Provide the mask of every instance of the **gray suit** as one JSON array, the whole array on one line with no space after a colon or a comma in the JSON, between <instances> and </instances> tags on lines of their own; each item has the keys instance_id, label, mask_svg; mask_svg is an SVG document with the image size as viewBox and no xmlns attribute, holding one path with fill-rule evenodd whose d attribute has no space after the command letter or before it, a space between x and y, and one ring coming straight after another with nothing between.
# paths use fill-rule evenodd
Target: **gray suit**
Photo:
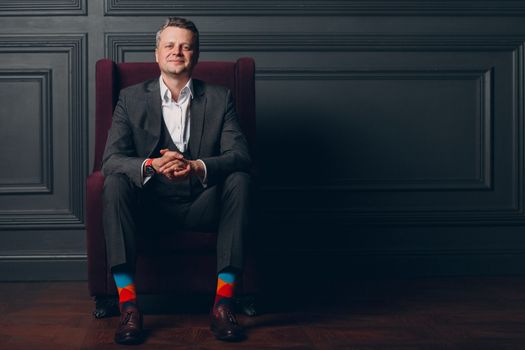
<instances>
[{"instance_id":1,"label":"gray suit","mask_svg":"<svg viewBox=\"0 0 525 350\"><path fill-rule=\"evenodd\" d=\"M181 228L205 229L214 227L218 228L217 254L219 271L227 267L242 268L242 238L247 228L250 158L246 140L240 128L230 92L225 88L193 79L194 96L190 105L190 133L188 149L184 154L188 159L202 159L207 166L207 188L203 188L199 181L194 178L182 183L171 183L160 175L156 175L146 184L142 185L141 166L145 158L158 157L160 148L176 149L163 122L159 82L157 78L122 90L114 114L103 158L102 171L105 177L104 192L104 226L110 267L128 263L133 268L136 255L135 237L142 231L154 230L151 226L140 227L142 221L160 223L160 227L168 230L174 226Z\"/></svg>"}]
</instances>

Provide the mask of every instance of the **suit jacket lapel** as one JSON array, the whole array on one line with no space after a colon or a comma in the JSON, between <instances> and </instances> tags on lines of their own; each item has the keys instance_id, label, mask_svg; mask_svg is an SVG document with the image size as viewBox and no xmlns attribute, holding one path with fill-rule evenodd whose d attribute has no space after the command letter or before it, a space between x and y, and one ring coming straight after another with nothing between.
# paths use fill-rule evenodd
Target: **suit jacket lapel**
<instances>
[{"instance_id":1,"label":"suit jacket lapel","mask_svg":"<svg viewBox=\"0 0 525 350\"><path fill-rule=\"evenodd\" d=\"M201 81L194 79L193 81L194 97L191 102L190 109L190 129L189 148L191 153L193 157L198 158L200 154L200 149L203 132L205 114L206 102L206 97L204 93L204 89L203 84Z\"/></svg>"},{"instance_id":2,"label":"suit jacket lapel","mask_svg":"<svg viewBox=\"0 0 525 350\"><path fill-rule=\"evenodd\" d=\"M152 153L159 142L161 131L162 109L162 103L160 95L160 88L158 79L154 79L147 87L148 91L146 95L147 115L146 119L144 121L144 129L152 135L152 139L147 141L146 149L149 149Z\"/></svg>"}]
</instances>

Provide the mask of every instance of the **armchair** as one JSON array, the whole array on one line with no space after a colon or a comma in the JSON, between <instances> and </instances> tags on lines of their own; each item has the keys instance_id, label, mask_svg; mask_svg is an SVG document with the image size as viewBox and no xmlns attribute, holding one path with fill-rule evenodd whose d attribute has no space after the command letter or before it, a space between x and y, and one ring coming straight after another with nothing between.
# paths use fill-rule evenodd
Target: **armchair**
<instances>
[{"instance_id":1,"label":"armchair","mask_svg":"<svg viewBox=\"0 0 525 350\"><path fill-rule=\"evenodd\" d=\"M105 242L102 223L102 191L104 180L101 170L102 157L115 106L121 89L148 79L160 76L158 65L154 62L142 63L116 63L108 59L101 59L96 64L96 118L94 167L87 180L87 233L88 283L90 295L94 297L96 304L95 317L99 318L117 314L117 292L110 270L107 265ZM180 230L168 235L159 235L158 241L149 242L140 245L136 270L137 292L141 294L162 294L166 293L185 294L193 293L206 294L215 292L216 274L216 232L192 232L185 230ZM241 125L253 154L255 143L255 97L254 62L252 58L242 58L234 62L199 62L193 73L193 77L209 82L225 86L230 89L234 98ZM241 279L239 286L243 293L253 293L256 289L254 281L254 260L252 254L246 254L245 278ZM252 315L255 311L251 305L243 304L244 312ZM171 278L160 278L167 275ZM155 254L151 248L155 246Z\"/></svg>"}]
</instances>

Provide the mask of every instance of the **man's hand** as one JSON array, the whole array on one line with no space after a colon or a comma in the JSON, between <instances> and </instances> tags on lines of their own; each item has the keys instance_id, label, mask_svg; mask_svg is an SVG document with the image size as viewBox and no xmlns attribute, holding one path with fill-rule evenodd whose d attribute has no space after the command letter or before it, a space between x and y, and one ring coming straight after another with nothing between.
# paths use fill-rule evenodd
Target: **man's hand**
<instances>
[{"instance_id":1,"label":"man's hand","mask_svg":"<svg viewBox=\"0 0 525 350\"><path fill-rule=\"evenodd\" d=\"M190 162L185 159L183 155L177 152L166 149L163 149L160 151L161 157L153 159L152 165L156 172L165 176L169 179L173 181L182 181L186 179L191 173L191 169Z\"/></svg>"}]
</instances>

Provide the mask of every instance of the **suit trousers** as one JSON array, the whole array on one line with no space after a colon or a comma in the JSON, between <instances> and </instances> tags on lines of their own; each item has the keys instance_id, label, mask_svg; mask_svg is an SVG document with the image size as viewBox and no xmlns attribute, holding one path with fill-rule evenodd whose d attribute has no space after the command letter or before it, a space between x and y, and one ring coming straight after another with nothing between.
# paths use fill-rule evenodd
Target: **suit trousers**
<instances>
[{"instance_id":1,"label":"suit trousers","mask_svg":"<svg viewBox=\"0 0 525 350\"><path fill-rule=\"evenodd\" d=\"M105 178L103 193L103 224L106 241L108 263L111 268L125 264L134 271L137 255L137 235L142 235L157 234L162 231L169 235L175 229L206 230L217 230L217 271L220 272L226 268L243 269L243 243L245 234L248 228L249 211L250 175L244 172L234 172L226 177L221 183L206 188L194 198L164 197L157 196L154 191L148 191L147 184L142 188L138 188L125 174L113 174Z\"/></svg>"}]
</instances>

